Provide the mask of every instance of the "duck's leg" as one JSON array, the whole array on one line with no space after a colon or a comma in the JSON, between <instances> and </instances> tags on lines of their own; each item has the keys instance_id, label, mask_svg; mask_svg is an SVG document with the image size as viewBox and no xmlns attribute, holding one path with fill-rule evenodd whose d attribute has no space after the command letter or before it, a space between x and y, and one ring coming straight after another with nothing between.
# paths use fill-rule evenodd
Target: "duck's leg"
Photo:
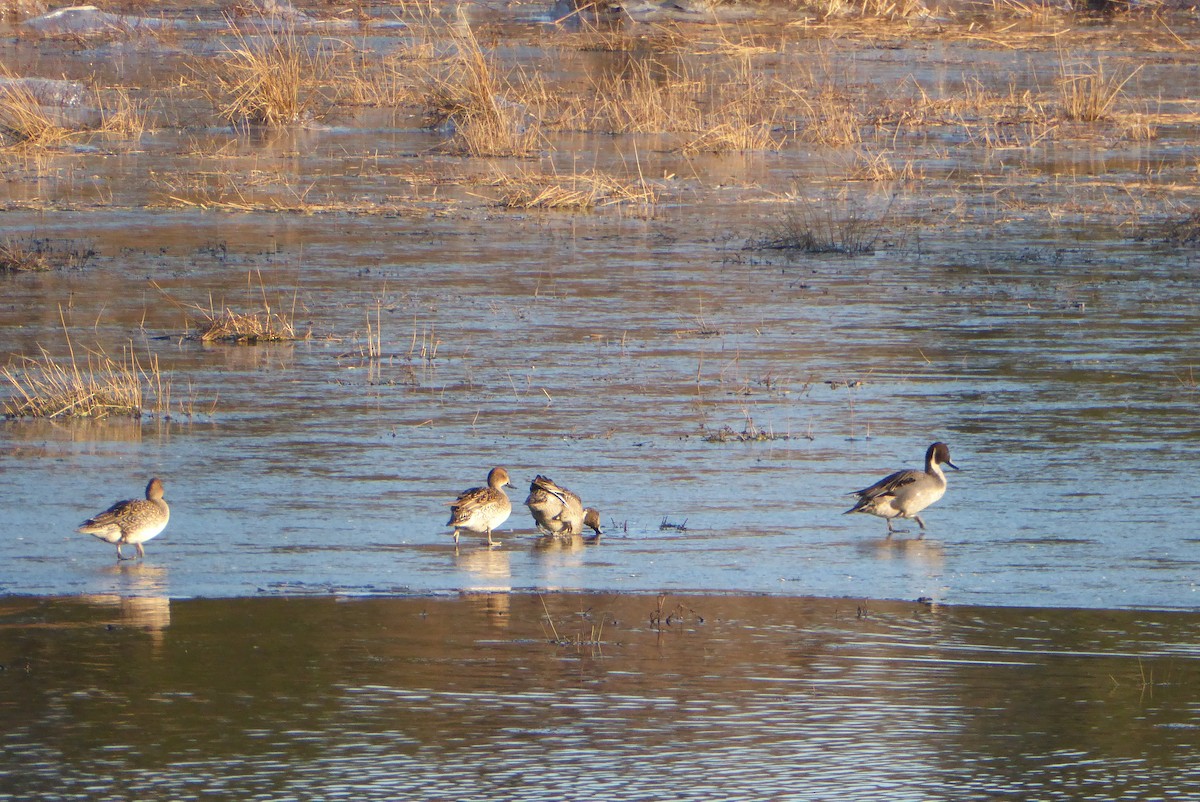
<instances>
[{"instance_id":1,"label":"duck's leg","mask_svg":"<svg viewBox=\"0 0 1200 802\"><path fill-rule=\"evenodd\" d=\"M919 525L922 530L926 529L923 521L919 515L913 515L914 519Z\"/></svg>"},{"instance_id":2,"label":"duck's leg","mask_svg":"<svg viewBox=\"0 0 1200 802\"><path fill-rule=\"evenodd\" d=\"M122 553L121 546L122 544L118 541L116 545L117 559L119 562L125 559Z\"/></svg>"},{"instance_id":3,"label":"duck's leg","mask_svg":"<svg viewBox=\"0 0 1200 802\"><path fill-rule=\"evenodd\" d=\"M453 536L454 544L457 546L459 542L459 529L456 527L453 532Z\"/></svg>"},{"instance_id":4,"label":"duck's leg","mask_svg":"<svg viewBox=\"0 0 1200 802\"><path fill-rule=\"evenodd\" d=\"M487 540L489 547L493 547L500 544L492 539L492 533L489 527L486 532Z\"/></svg>"},{"instance_id":5,"label":"duck's leg","mask_svg":"<svg viewBox=\"0 0 1200 802\"><path fill-rule=\"evenodd\" d=\"M887 526L887 534L886 539L890 539L893 535L895 531L893 527L891 518L884 518Z\"/></svg>"},{"instance_id":6,"label":"duck's leg","mask_svg":"<svg viewBox=\"0 0 1200 802\"><path fill-rule=\"evenodd\" d=\"M142 543L136 543L136 548L137 554L139 559L144 559L145 555L144 548Z\"/></svg>"}]
</instances>

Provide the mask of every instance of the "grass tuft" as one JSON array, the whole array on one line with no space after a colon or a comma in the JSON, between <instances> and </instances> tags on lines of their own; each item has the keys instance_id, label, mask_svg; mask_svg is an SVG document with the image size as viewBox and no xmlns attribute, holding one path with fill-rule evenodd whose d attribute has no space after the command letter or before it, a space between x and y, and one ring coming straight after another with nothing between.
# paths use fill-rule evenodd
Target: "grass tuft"
<instances>
[{"instance_id":1,"label":"grass tuft","mask_svg":"<svg viewBox=\"0 0 1200 802\"><path fill-rule=\"evenodd\" d=\"M1060 65L1060 99L1063 117L1067 120L1081 122L1095 122L1108 118L1125 85L1141 71L1140 65L1125 77L1105 76L1102 62L1093 67L1069 66L1063 61Z\"/></svg>"},{"instance_id":2,"label":"grass tuft","mask_svg":"<svg viewBox=\"0 0 1200 802\"><path fill-rule=\"evenodd\" d=\"M193 67L195 86L214 103L218 115L236 127L249 125L282 126L303 121L311 104L306 88L318 80L322 70L322 62L311 54L293 26L287 26L279 30L265 30L256 35L238 33L233 46L226 45L213 64Z\"/></svg>"},{"instance_id":3,"label":"grass tuft","mask_svg":"<svg viewBox=\"0 0 1200 802\"><path fill-rule=\"evenodd\" d=\"M295 296L292 311L288 313L275 311L267 299L260 277L261 307L249 312L239 312L227 307L217 308L211 301L207 307L197 304L189 304L178 301L154 282L155 288L159 290L167 300L185 312L189 332L187 338L207 343L218 342L251 345L272 342L285 342L308 338L297 336L294 323Z\"/></svg>"},{"instance_id":4,"label":"grass tuft","mask_svg":"<svg viewBox=\"0 0 1200 802\"><path fill-rule=\"evenodd\" d=\"M788 210L783 219L769 229L765 236L748 242L745 247L749 250L768 250L795 251L812 254L854 254L871 253L883 231L882 220L864 214L860 209L847 203L826 200L821 202L805 201Z\"/></svg>"},{"instance_id":5,"label":"grass tuft","mask_svg":"<svg viewBox=\"0 0 1200 802\"><path fill-rule=\"evenodd\" d=\"M518 209L580 210L624 204L652 207L659 201L659 189L643 178L628 183L612 176L591 171L564 176L556 173L546 174L518 169L515 174L501 173L491 184L500 190L498 202L501 206Z\"/></svg>"},{"instance_id":6,"label":"grass tuft","mask_svg":"<svg viewBox=\"0 0 1200 802\"><path fill-rule=\"evenodd\" d=\"M447 127L452 131L451 145L454 150L474 156L524 156L535 152L542 142L542 128L538 117L530 111L531 106L513 98L520 97L537 97L543 93L534 81L520 87L500 73L493 58L484 52L469 24L462 20L450 32L457 54L445 64L438 64L425 73L423 101L427 109L427 123L431 128Z\"/></svg>"},{"instance_id":7,"label":"grass tuft","mask_svg":"<svg viewBox=\"0 0 1200 802\"><path fill-rule=\"evenodd\" d=\"M144 368L130 345L124 348L120 360L115 360L100 349L88 351L83 366L77 360L74 347L68 334L69 360L56 360L41 346L39 358L19 357L17 363L0 368L0 374L13 387L13 394L4 402L4 415L8 418L100 418L119 415L139 417L146 411L156 414L166 414L170 404L170 384L163 381L156 356L151 355L149 366ZM146 401L152 395L154 404L147 410Z\"/></svg>"},{"instance_id":8,"label":"grass tuft","mask_svg":"<svg viewBox=\"0 0 1200 802\"><path fill-rule=\"evenodd\" d=\"M9 80L0 87L0 137L8 147L20 146L41 148L58 146L74 138L75 132L63 126L50 114L30 88L17 81ZM0 78L13 78L6 70L0 69Z\"/></svg>"}]
</instances>

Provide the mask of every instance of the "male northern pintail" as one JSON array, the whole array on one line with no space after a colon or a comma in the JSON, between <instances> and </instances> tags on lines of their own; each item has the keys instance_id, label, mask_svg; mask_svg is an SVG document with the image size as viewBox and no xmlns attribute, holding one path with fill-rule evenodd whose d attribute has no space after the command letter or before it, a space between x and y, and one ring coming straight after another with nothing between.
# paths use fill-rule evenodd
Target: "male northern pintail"
<instances>
[{"instance_id":1,"label":"male northern pintail","mask_svg":"<svg viewBox=\"0 0 1200 802\"><path fill-rule=\"evenodd\" d=\"M545 534L558 537L582 534L583 527L587 526L594 531L597 538L602 534L599 513L596 509L583 506L580 497L571 491L558 485L547 477L539 475L531 482L530 492L525 501L539 530Z\"/></svg>"},{"instance_id":2,"label":"male northern pintail","mask_svg":"<svg viewBox=\"0 0 1200 802\"><path fill-rule=\"evenodd\" d=\"M912 469L898 471L868 487L850 494L858 496L858 502L844 514L860 512L886 518L889 538L893 533L892 518L910 518L915 520L924 531L925 525L918 513L937 501L944 495L947 485L941 464L959 470L951 461L948 447L945 443L935 442L927 449L924 472Z\"/></svg>"},{"instance_id":3,"label":"male northern pintail","mask_svg":"<svg viewBox=\"0 0 1200 802\"><path fill-rule=\"evenodd\" d=\"M450 503L451 515L447 525L454 527L453 535L455 544L458 543L460 530L486 535L490 546L498 544L491 537L492 530L507 520L511 513L511 504L502 487L514 487L505 468L497 467L490 471L487 486L471 488L460 494L455 501Z\"/></svg>"},{"instance_id":4,"label":"male northern pintail","mask_svg":"<svg viewBox=\"0 0 1200 802\"><path fill-rule=\"evenodd\" d=\"M166 528L169 518L169 507L163 496L165 492L160 478L152 478L146 487L144 499L134 499L119 501L106 510L83 522L76 530L80 533L90 534L116 546L118 560L131 559L125 558L122 552L122 545L131 544L135 546L138 557L145 558L143 543L159 535Z\"/></svg>"}]
</instances>

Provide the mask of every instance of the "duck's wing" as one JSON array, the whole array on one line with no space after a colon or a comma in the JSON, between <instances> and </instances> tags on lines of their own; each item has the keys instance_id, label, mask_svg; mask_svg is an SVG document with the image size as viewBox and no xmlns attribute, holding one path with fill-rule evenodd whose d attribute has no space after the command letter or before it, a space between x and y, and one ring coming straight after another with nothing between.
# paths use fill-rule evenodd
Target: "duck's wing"
<instances>
[{"instance_id":1,"label":"duck's wing","mask_svg":"<svg viewBox=\"0 0 1200 802\"><path fill-rule=\"evenodd\" d=\"M552 479L538 474L531 483L531 496L539 492L552 496L556 498L565 505L568 503L568 497L574 494L559 486Z\"/></svg>"},{"instance_id":2,"label":"duck's wing","mask_svg":"<svg viewBox=\"0 0 1200 802\"><path fill-rule=\"evenodd\" d=\"M83 532L88 529L101 529L118 525L120 520L134 510L140 500L133 499L116 502L106 510L84 521L77 530Z\"/></svg>"},{"instance_id":3,"label":"duck's wing","mask_svg":"<svg viewBox=\"0 0 1200 802\"><path fill-rule=\"evenodd\" d=\"M451 510L451 516L449 525L467 518L475 511L490 500L491 488L487 487L475 487L462 492L455 500L449 503Z\"/></svg>"},{"instance_id":4,"label":"duck's wing","mask_svg":"<svg viewBox=\"0 0 1200 802\"><path fill-rule=\"evenodd\" d=\"M924 474L920 471L909 469L895 472L868 487L850 494L857 496L864 501L888 495L893 495L901 488L914 482Z\"/></svg>"}]
</instances>

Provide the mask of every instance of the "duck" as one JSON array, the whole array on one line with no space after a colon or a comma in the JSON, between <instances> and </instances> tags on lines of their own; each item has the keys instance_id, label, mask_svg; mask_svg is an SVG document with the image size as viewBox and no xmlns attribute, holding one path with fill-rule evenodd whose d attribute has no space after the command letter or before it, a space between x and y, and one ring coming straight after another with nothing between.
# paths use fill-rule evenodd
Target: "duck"
<instances>
[{"instance_id":1,"label":"duck","mask_svg":"<svg viewBox=\"0 0 1200 802\"><path fill-rule=\"evenodd\" d=\"M924 471L909 469L898 471L863 489L849 494L858 496L858 502L843 514L862 512L884 518L887 523L889 538L895 533L891 520L897 518L909 518L916 521L924 534L925 524L919 513L943 497L947 486L946 478L941 466L946 466L960 470L951 460L948 445L942 442L933 442L926 452Z\"/></svg>"},{"instance_id":2,"label":"duck","mask_svg":"<svg viewBox=\"0 0 1200 802\"><path fill-rule=\"evenodd\" d=\"M557 537L568 537L581 534L585 525L594 531L594 538L602 536L599 511L590 507L584 507L579 496L571 491L558 485L548 477L539 474L531 483L530 492L525 502L531 513L539 531L547 535Z\"/></svg>"},{"instance_id":3,"label":"duck","mask_svg":"<svg viewBox=\"0 0 1200 802\"><path fill-rule=\"evenodd\" d=\"M161 479L156 477L150 480L145 489L145 498L118 501L106 510L86 520L77 528L77 532L92 535L116 546L118 561L134 558L123 556L122 545L132 545L136 548L137 558L144 558L145 554L143 544L162 533L168 524L170 514L169 507L164 498L164 487Z\"/></svg>"},{"instance_id":4,"label":"duck","mask_svg":"<svg viewBox=\"0 0 1200 802\"><path fill-rule=\"evenodd\" d=\"M454 541L457 547L460 531L464 531L486 535L489 546L499 545L491 536L492 531L506 521L511 513L511 502L503 490L504 487L516 487L511 483L509 474L504 467L495 467L488 473L487 486L471 488L459 494L455 501L450 502L451 514L446 525L454 527L453 533Z\"/></svg>"}]
</instances>

